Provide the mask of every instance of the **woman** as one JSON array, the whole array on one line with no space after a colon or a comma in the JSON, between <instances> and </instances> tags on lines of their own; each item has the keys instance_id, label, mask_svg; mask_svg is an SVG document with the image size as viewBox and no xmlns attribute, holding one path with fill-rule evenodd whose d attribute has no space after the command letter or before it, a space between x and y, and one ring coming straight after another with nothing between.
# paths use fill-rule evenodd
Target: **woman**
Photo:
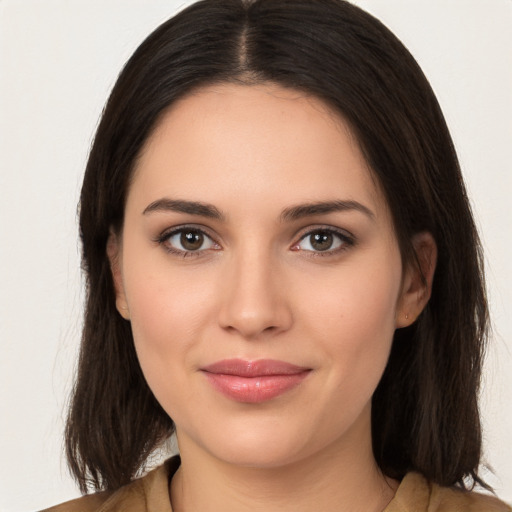
<instances>
[{"instance_id":1,"label":"woman","mask_svg":"<svg viewBox=\"0 0 512 512\"><path fill-rule=\"evenodd\" d=\"M88 293L78 377L67 426L68 461L82 489L104 491L49 510L239 511L244 510L400 511L407 510L511 510L496 499L461 489L484 483L478 475L482 440L476 399L488 318L479 244L452 143L436 99L417 64L398 40L372 16L341 0L207 0L191 6L158 28L137 50L121 74L106 107L90 156L82 189L80 220ZM141 479L137 479L149 455L175 431L181 455Z\"/></svg>"}]
</instances>

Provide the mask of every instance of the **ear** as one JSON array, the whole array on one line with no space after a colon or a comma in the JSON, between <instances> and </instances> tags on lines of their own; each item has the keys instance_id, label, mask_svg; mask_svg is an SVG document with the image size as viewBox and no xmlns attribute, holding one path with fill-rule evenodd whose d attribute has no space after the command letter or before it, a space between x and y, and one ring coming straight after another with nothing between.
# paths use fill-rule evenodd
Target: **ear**
<instances>
[{"instance_id":1,"label":"ear","mask_svg":"<svg viewBox=\"0 0 512 512\"><path fill-rule=\"evenodd\" d=\"M406 327L412 324L420 314L430 299L433 281L437 260L437 245L431 233L427 232L422 232L415 235L412 240L413 247L416 255L415 261L411 262L406 268L402 285L402 291L398 303L396 318L396 328Z\"/></svg>"},{"instance_id":2,"label":"ear","mask_svg":"<svg viewBox=\"0 0 512 512\"><path fill-rule=\"evenodd\" d=\"M118 236L111 229L107 244L106 250L109 261L116 295L116 307L119 313L124 319L129 320L130 318L129 310L124 289L124 286L121 271L121 262L122 256L121 243Z\"/></svg>"}]
</instances>

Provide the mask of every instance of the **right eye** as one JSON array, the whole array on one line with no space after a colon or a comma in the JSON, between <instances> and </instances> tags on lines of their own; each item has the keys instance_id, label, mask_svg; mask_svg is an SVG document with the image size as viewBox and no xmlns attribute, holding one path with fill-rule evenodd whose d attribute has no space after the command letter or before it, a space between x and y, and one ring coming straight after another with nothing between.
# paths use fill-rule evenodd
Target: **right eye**
<instances>
[{"instance_id":1,"label":"right eye","mask_svg":"<svg viewBox=\"0 0 512 512\"><path fill-rule=\"evenodd\" d=\"M209 236L201 230L193 228L180 228L164 234L158 240L169 252L187 256L211 249L219 249L219 245Z\"/></svg>"}]
</instances>

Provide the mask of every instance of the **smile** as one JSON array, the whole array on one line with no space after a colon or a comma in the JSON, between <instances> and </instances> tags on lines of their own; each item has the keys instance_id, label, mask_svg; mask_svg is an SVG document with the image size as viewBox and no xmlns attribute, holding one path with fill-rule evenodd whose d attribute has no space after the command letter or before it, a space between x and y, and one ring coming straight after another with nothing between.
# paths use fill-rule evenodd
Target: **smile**
<instances>
[{"instance_id":1,"label":"smile","mask_svg":"<svg viewBox=\"0 0 512 512\"><path fill-rule=\"evenodd\" d=\"M201 369L210 384L218 391L232 400L245 403L262 403L283 394L299 385L309 374L312 369L297 366L282 361L268 360L247 361L239 359L230 359L216 362Z\"/></svg>"}]
</instances>

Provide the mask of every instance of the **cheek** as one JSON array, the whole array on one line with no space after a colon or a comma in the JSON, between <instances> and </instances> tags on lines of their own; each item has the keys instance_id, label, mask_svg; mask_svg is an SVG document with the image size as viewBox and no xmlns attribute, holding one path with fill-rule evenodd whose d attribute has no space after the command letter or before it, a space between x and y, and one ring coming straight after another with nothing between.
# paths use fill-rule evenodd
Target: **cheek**
<instances>
[{"instance_id":1,"label":"cheek","mask_svg":"<svg viewBox=\"0 0 512 512\"><path fill-rule=\"evenodd\" d=\"M125 287L130 313L132 330L137 354L146 379L157 397L168 382L170 375L178 379L183 370L191 366L187 359L196 344L198 344L206 322L211 318L211 305L213 298L212 286L205 285L208 281L199 277L197 272L184 272L169 268L164 257L148 263L143 266L134 261L126 261Z\"/></svg>"},{"instance_id":2,"label":"cheek","mask_svg":"<svg viewBox=\"0 0 512 512\"><path fill-rule=\"evenodd\" d=\"M354 393L372 393L380 378L388 359L395 328L396 305L400 289L401 265L399 259L396 265L361 265L361 271L352 267L350 272L342 273L321 287L310 285L307 289L318 291L310 297L310 308L304 308L302 316L308 319L309 331L317 333L316 340L327 356L336 379L347 380L343 383L350 387Z\"/></svg>"},{"instance_id":3,"label":"cheek","mask_svg":"<svg viewBox=\"0 0 512 512\"><path fill-rule=\"evenodd\" d=\"M401 272L398 264L377 266L361 265L361 270L351 267L346 272L334 273L321 284L312 282L303 284L308 289L310 297L309 306L305 311L311 311L312 306L315 311L314 315L322 319L321 325L339 326L338 329L355 331L351 334L393 329L400 286Z\"/></svg>"}]
</instances>

